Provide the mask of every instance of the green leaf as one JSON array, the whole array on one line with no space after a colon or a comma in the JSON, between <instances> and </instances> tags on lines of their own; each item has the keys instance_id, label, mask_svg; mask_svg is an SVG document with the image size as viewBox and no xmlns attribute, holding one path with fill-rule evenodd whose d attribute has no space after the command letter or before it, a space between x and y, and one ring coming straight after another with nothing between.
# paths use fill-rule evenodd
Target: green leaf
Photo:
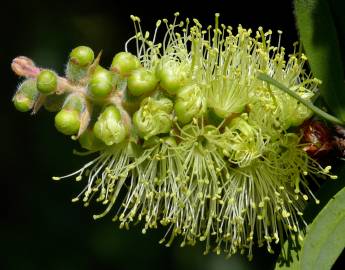
<instances>
[{"instance_id":1,"label":"green leaf","mask_svg":"<svg viewBox=\"0 0 345 270\"><path fill-rule=\"evenodd\" d=\"M344 188L336 194L321 211L316 217L311 225L308 226L308 229L300 255L300 265L302 270L312 270L317 269L321 270L325 269L326 270L330 269L344 248L345 246L345 188Z\"/></svg>"},{"instance_id":2,"label":"green leaf","mask_svg":"<svg viewBox=\"0 0 345 270\"><path fill-rule=\"evenodd\" d=\"M345 18L344 14L345 8L345 1L343 0L328 0L329 2L330 9L333 16L334 22L338 36L339 44L341 49L343 66L345 69Z\"/></svg>"},{"instance_id":3,"label":"green leaf","mask_svg":"<svg viewBox=\"0 0 345 270\"><path fill-rule=\"evenodd\" d=\"M323 81L320 87L321 93L327 105L338 118L345 121L345 97L344 74L336 29L334 23L328 2L324 0L295 0L295 12L297 25L299 32L301 41L310 63L312 71L316 77Z\"/></svg>"},{"instance_id":4,"label":"green leaf","mask_svg":"<svg viewBox=\"0 0 345 270\"><path fill-rule=\"evenodd\" d=\"M301 248L301 246L293 246L292 242L288 240L286 240L283 246L277 262L275 268L275 270L300 270L299 257L299 252Z\"/></svg>"}]
</instances>

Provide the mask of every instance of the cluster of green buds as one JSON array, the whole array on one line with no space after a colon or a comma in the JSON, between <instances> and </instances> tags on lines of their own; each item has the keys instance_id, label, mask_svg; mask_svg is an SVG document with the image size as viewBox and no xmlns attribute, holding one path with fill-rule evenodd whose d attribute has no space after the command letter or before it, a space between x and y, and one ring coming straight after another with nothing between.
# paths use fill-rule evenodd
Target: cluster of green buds
<instances>
[{"instance_id":1,"label":"cluster of green buds","mask_svg":"<svg viewBox=\"0 0 345 270\"><path fill-rule=\"evenodd\" d=\"M304 151L297 127L313 115L306 106L277 87L259 79L257 74L264 73L290 89L300 98L311 102L320 82L304 71L303 67L307 59L294 44L294 52L287 56L280 44L281 31L278 31L278 47L271 44L272 30L265 32L261 27L256 31L238 26L237 30L219 23L219 13L215 18L215 26L203 27L197 19L177 21L177 13L173 22L164 19L157 22L154 36L142 31L139 18L131 15L136 33L125 45L125 51L116 53L108 70L100 65L101 52L96 58L91 48L82 45L71 51L64 78L50 70L37 67L26 56L13 59L12 67L15 73L26 78L13 97L14 106L20 111L37 111L42 105L49 111L56 112L55 125L58 131L80 141L81 148L99 155L80 169L64 177L54 177L55 180L75 176L77 181L86 179L86 187L73 201L82 200L87 207L92 199L107 206L105 211L93 217L99 218L112 211L122 227L128 228L132 222L139 221L143 224L143 232L161 225L167 227L167 234L162 240L168 247L176 236L181 236L181 246L187 244L194 245L197 240L205 241L207 253L211 248L218 253L224 251L229 255L246 251L251 259L253 244L266 245L270 253L273 245L287 238L301 239L305 224L302 211L310 197L318 202L309 187L308 180L317 177L337 178L330 173L330 166L323 168ZM162 24L167 28L162 43L156 43L156 35ZM129 53L131 41L135 41L134 53Z\"/></svg>"}]
</instances>

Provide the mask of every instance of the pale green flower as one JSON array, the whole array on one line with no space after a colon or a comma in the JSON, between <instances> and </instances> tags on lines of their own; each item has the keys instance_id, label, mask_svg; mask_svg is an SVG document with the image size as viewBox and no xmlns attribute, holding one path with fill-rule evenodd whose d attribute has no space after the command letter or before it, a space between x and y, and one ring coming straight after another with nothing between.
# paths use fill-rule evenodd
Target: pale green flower
<instances>
[{"instance_id":1,"label":"pale green flower","mask_svg":"<svg viewBox=\"0 0 345 270\"><path fill-rule=\"evenodd\" d=\"M308 199L313 199L318 203L309 186L308 181L317 177L337 178L330 173L330 166L323 168L304 151L300 141L300 135L291 129L312 116L312 112L298 101L276 87L258 79L258 73L265 73L288 88L304 100L312 101L319 81L306 73L303 67L307 58L295 49L292 54L286 55L284 48L280 46L281 31L278 31L278 46L271 44L272 30L264 32L261 26L257 31L247 30L240 25L237 30L219 23L219 14L216 14L215 26L205 28L195 19L177 22L177 13L172 24L165 19L158 21L152 39L149 33L142 31L139 17L132 16L136 33L125 45L126 52L117 54L108 77L109 89L105 95L97 99L87 91L88 81L99 65L99 56L83 72L82 80L58 78L57 94L78 92L78 96L84 101L80 116L81 144L90 151L99 151L99 155L80 169L64 177L75 176L78 181L85 181L86 186L73 201L82 200L86 207L94 199L107 207L103 212L93 216L98 219L110 212L122 227L128 228L132 224L142 224L144 234L148 229L163 226L168 230L162 241L169 247L175 238L179 238L182 246L200 241L205 242L206 252L212 250L219 254L222 250L229 255L246 252L251 259L254 245L266 245L268 251L272 253L272 244L281 242L292 235L301 238L305 225L302 212ZM154 79L147 89L136 77L139 69L142 74L150 74ZM157 42L157 33L162 24L167 28L161 43ZM131 80L129 93L127 86L127 77ZM94 125L93 134L86 128ZM136 49L129 53L132 43ZM106 146L96 140L101 139ZM77 133L73 130L67 134Z\"/></svg>"}]
</instances>

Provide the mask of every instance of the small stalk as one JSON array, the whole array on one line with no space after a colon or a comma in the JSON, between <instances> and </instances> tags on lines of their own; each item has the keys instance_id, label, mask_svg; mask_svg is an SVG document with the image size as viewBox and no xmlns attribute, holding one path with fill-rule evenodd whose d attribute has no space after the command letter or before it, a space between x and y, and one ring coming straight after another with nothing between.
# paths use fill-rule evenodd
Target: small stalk
<instances>
[{"instance_id":1,"label":"small stalk","mask_svg":"<svg viewBox=\"0 0 345 270\"><path fill-rule=\"evenodd\" d=\"M345 123L339 119L331 115L317 107L310 102L304 99L296 93L287 87L271 77L263 73L259 73L257 78L268 83L274 86L283 91L300 102L312 111L317 115L335 124L344 125Z\"/></svg>"}]
</instances>

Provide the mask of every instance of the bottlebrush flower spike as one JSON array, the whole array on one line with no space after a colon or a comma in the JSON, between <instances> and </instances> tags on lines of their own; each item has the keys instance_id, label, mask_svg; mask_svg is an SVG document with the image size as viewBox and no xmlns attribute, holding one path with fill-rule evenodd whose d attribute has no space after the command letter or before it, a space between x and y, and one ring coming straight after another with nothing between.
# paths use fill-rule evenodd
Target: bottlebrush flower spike
<instances>
[{"instance_id":1,"label":"bottlebrush flower spike","mask_svg":"<svg viewBox=\"0 0 345 270\"><path fill-rule=\"evenodd\" d=\"M308 199L317 201L307 182L316 178L337 178L330 173L330 165L324 168L306 153L300 134L293 131L292 127L300 125L314 113L286 92L258 78L259 73L266 74L288 88L299 98L310 102L317 90L318 81L303 69L307 57L295 49L291 55L286 56L284 48L280 46L281 31L278 31L278 46L271 45L272 30L265 32L261 27L256 31L238 26L237 31L218 22L220 14L216 14L215 26L204 28L197 19L177 22L178 13L171 24L165 19L157 22L153 37L142 31L139 18L131 15L136 33L125 45L125 52L116 53L109 71L99 65L100 53L94 61L94 53L89 47L81 46L73 50L67 65L66 77L53 76L55 85L44 93L37 91L37 80L45 70L36 67L32 61L24 57L15 58L12 65L14 72L28 79L19 88L14 98L17 109L24 111L33 108L38 101L51 111L58 111L56 123L58 130L79 139L83 148L100 154L80 169L66 176L52 178L56 180L73 177L78 181L86 181L86 186L73 201L82 200L87 207L93 199L107 206L103 213L94 215L95 220L111 212L122 227L128 228L132 222L141 221L143 233L152 228L164 225L168 230L162 241L169 246L178 235L182 246L186 244L194 245L198 240L205 242L207 252L211 249L218 253L223 250L230 256L238 251L246 252L251 259L253 245L266 245L270 253L273 244L296 235L300 238L305 225L302 212ZM156 43L157 33L162 24L167 28L162 43ZM129 53L129 48L134 40L136 51ZM18 105L25 97L29 104ZM27 84L31 87L29 92L23 90Z\"/></svg>"}]
</instances>

